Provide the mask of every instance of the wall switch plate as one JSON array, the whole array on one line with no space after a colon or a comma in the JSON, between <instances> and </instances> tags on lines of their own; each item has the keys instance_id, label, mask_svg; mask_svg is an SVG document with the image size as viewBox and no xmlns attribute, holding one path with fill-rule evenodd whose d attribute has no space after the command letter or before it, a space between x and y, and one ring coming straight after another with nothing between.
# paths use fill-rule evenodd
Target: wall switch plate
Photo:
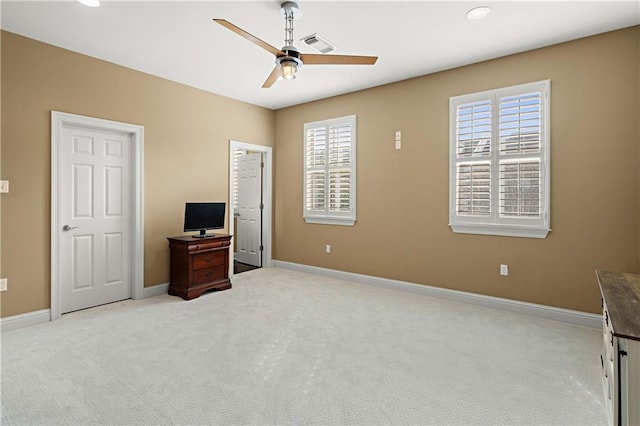
<instances>
[{"instance_id":1,"label":"wall switch plate","mask_svg":"<svg viewBox=\"0 0 640 426\"><path fill-rule=\"evenodd\" d=\"M2 278L4 279L0 279L0 292L2 292L7 291L8 281L6 278Z\"/></svg>"},{"instance_id":2,"label":"wall switch plate","mask_svg":"<svg viewBox=\"0 0 640 426\"><path fill-rule=\"evenodd\" d=\"M508 265L504 264L501 264L500 267L500 275L504 276L508 276L509 274L508 269Z\"/></svg>"},{"instance_id":3,"label":"wall switch plate","mask_svg":"<svg viewBox=\"0 0 640 426\"><path fill-rule=\"evenodd\" d=\"M395 133L395 137L396 141L401 140L401 131L396 131Z\"/></svg>"},{"instance_id":4,"label":"wall switch plate","mask_svg":"<svg viewBox=\"0 0 640 426\"><path fill-rule=\"evenodd\" d=\"M8 193L9 191L9 181L7 180L0 180L0 193Z\"/></svg>"},{"instance_id":5,"label":"wall switch plate","mask_svg":"<svg viewBox=\"0 0 640 426\"><path fill-rule=\"evenodd\" d=\"M395 144L395 148L396 150L400 150L401 148L401 140L396 140Z\"/></svg>"},{"instance_id":6,"label":"wall switch plate","mask_svg":"<svg viewBox=\"0 0 640 426\"><path fill-rule=\"evenodd\" d=\"M325 248L326 253L331 253L331 247L330 245L326 245Z\"/></svg>"}]
</instances>

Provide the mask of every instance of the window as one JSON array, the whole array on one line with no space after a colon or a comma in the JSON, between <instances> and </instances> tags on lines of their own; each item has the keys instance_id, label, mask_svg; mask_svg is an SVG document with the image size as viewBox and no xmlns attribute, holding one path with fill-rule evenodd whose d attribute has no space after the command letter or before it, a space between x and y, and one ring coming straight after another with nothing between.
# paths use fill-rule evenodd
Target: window
<instances>
[{"instance_id":1,"label":"window","mask_svg":"<svg viewBox=\"0 0 640 426\"><path fill-rule=\"evenodd\" d=\"M356 217L356 115L304 124L304 196L303 217L307 223L333 224L340 225L354 225Z\"/></svg>"},{"instance_id":2,"label":"window","mask_svg":"<svg viewBox=\"0 0 640 426\"><path fill-rule=\"evenodd\" d=\"M450 226L454 232L463 233L545 238L550 229L549 207L550 191L550 152L549 129L550 80L450 98Z\"/></svg>"}]
</instances>

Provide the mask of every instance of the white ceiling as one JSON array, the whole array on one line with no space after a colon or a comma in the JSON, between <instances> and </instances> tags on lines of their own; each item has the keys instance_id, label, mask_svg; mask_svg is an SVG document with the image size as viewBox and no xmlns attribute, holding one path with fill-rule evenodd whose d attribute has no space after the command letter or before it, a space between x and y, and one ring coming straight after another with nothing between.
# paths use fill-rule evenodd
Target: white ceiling
<instances>
[{"instance_id":1,"label":"white ceiling","mask_svg":"<svg viewBox=\"0 0 640 426\"><path fill-rule=\"evenodd\" d=\"M262 89L261 85L274 67L272 55L214 22L211 18L223 18L278 48L284 44L284 23L279 0L249 1L103 1L100 8L90 8L73 1L1 1L1 25L5 30L204 90L265 107L275 109L371 87L634 25L640 24L640 1L410 1L299 1L303 16L294 22L294 41L300 52L317 53L300 41L302 37L317 33L338 46L334 54L375 55L380 57L375 66L318 65L302 67L294 81L278 81L271 89ZM480 5L490 6L492 11L485 19L477 21L466 20L465 11Z\"/></svg>"}]
</instances>

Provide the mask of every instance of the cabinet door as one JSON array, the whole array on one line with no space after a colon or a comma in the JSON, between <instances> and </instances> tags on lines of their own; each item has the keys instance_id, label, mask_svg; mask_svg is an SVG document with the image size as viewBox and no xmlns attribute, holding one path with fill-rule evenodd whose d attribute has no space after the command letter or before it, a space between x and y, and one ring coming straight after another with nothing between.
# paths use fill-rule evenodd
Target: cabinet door
<instances>
[{"instance_id":1,"label":"cabinet door","mask_svg":"<svg viewBox=\"0 0 640 426\"><path fill-rule=\"evenodd\" d=\"M620 353L619 363L620 373L620 396L621 401L620 408L620 424L625 425L636 425L640 424L640 342L621 338L618 342Z\"/></svg>"}]
</instances>

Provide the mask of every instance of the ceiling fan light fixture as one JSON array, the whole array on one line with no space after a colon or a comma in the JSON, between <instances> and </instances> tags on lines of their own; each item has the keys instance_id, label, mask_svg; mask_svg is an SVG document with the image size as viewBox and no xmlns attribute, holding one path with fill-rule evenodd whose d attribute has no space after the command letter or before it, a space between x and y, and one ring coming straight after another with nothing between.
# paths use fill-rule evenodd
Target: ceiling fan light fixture
<instances>
[{"instance_id":1,"label":"ceiling fan light fixture","mask_svg":"<svg viewBox=\"0 0 640 426\"><path fill-rule=\"evenodd\" d=\"M297 70L297 63L294 61L290 60L286 60L281 62L281 74L283 78L284 79L289 80L294 79L296 78L295 74Z\"/></svg>"},{"instance_id":2,"label":"ceiling fan light fixture","mask_svg":"<svg viewBox=\"0 0 640 426\"><path fill-rule=\"evenodd\" d=\"M491 10L489 7L485 6L481 6L473 8L466 12L466 15L467 19L472 20L477 20L481 19L485 17L489 14Z\"/></svg>"}]
</instances>

